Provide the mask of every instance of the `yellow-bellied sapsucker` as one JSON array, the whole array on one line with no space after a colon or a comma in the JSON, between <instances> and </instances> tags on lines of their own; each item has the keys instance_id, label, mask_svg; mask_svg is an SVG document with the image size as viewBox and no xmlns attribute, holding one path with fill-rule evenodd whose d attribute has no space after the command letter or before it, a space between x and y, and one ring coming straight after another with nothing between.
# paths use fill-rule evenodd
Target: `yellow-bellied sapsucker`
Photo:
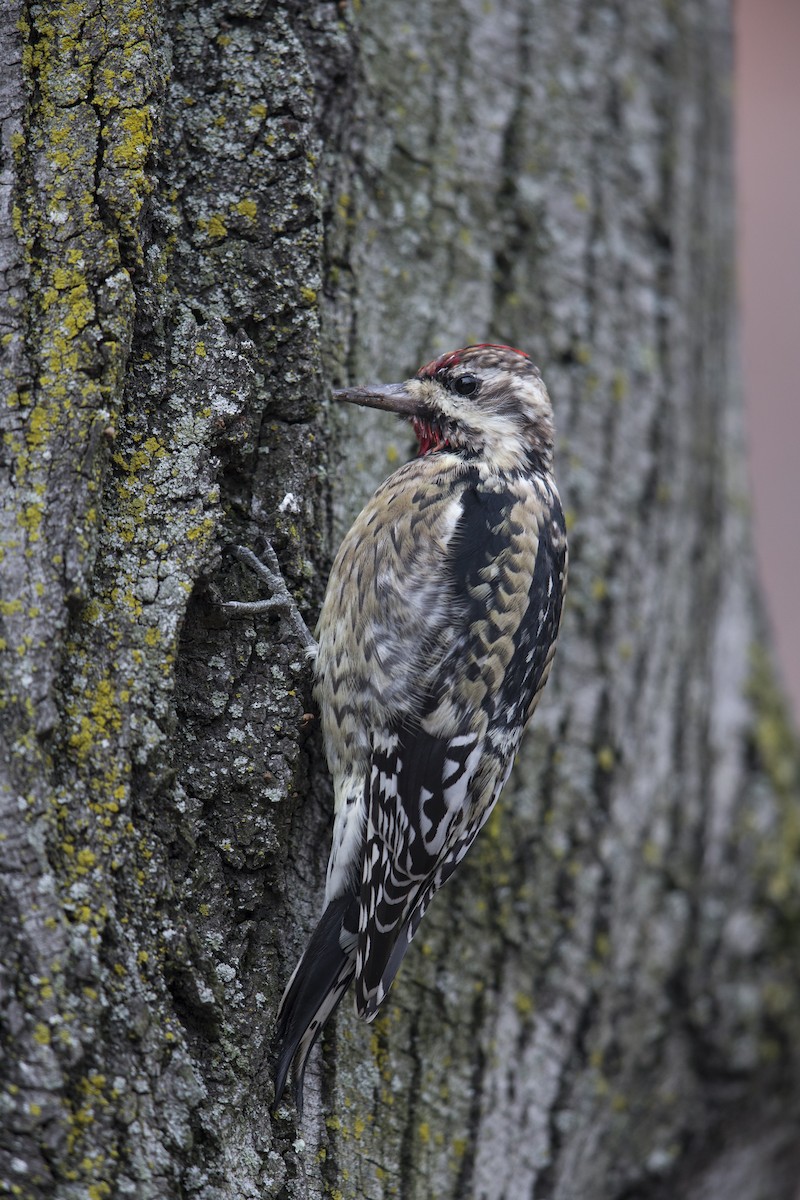
<instances>
[{"instance_id":1,"label":"yellow-bellied sapsucker","mask_svg":"<svg viewBox=\"0 0 800 1200\"><path fill-rule=\"evenodd\" d=\"M523 731L547 680L560 622L568 566L564 519L553 475L553 419L549 397L537 369L524 352L482 343L442 356L405 383L337 392L338 399L396 412L410 418L419 442L419 456L389 476L357 518L335 558L319 621L315 691L335 793L335 818L323 914L282 998L277 1031L276 1103L295 1062L295 1098L301 1104L305 1062L317 1036L354 978L357 1013L370 1021L376 1014L434 894L455 869L489 815L508 776Z\"/></svg>"}]
</instances>

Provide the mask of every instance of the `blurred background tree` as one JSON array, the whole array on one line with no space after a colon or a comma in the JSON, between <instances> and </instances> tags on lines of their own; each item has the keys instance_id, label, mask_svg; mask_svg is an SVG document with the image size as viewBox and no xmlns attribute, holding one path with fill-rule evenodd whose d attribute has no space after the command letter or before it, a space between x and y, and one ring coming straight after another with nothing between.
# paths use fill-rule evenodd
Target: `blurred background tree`
<instances>
[{"instance_id":1,"label":"blurred background tree","mask_svg":"<svg viewBox=\"0 0 800 1200\"><path fill-rule=\"evenodd\" d=\"M734 20L736 57L734 122L735 130L737 237L742 360L756 555L774 633L775 654L796 716L800 711L800 626L796 620L794 598L800 588L800 541L794 517L800 507L800 477L794 468L792 450L800 433L800 408L796 402L796 382L800 369L800 343L796 337L800 308L800 146L784 136L800 111L800 81L793 66L800 41L800 8L791 0L734 0Z\"/></svg>"},{"instance_id":2,"label":"blurred background tree","mask_svg":"<svg viewBox=\"0 0 800 1200\"><path fill-rule=\"evenodd\" d=\"M797 1179L800 869L797 745L772 676L754 580L737 370L732 237L730 11L723 0L602 4L426 0L418 5L210 0L199 5L113 0L11 4L2 9L0 260L3 272L2 771L0 922L0 1179L5 1193L33 1197L506 1197L794 1197ZM224 621L214 597L254 594L255 584L222 556L224 542L271 536L290 584L313 621L337 538L374 484L413 449L406 428L376 414L331 412L331 383L399 380L435 354L473 340L505 340L528 350L544 371L560 422L559 474L571 525L571 593L554 676L503 801L467 863L432 908L382 1017L368 1028L343 1011L310 1072L303 1125L285 1107L273 1118L268 1047L276 1002L321 900L332 802L310 704L309 666L281 620Z\"/></svg>"}]
</instances>

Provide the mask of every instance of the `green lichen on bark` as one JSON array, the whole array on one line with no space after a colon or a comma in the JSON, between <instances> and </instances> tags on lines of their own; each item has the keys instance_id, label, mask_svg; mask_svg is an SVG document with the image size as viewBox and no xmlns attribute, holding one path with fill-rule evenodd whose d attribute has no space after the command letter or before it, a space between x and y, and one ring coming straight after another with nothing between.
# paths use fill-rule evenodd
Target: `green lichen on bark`
<instances>
[{"instance_id":1,"label":"green lichen on bark","mask_svg":"<svg viewBox=\"0 0 800 1200\"><path fill-rule=\"evenodd\" d=\"M110 599L92 585L104 520L102 495L119 415L135 310L133 275L141 258L137 221L150 183L150 109L163 87L164 61L152 8L122 3L104 6L58 4L16 8L16 43L20 53L18 125L12 132L14 163L12 223L16 241L12 292L22 290L6 347L3 424L7 485L4 489L4 730L12 755L4 790L7 851L25 869L36 904L13 890L5 892L8 983L20 1012L13 1057L6 1054L3 1100L9 1124L24 1151L21 1195L41 1195L49 1184L109 1195L121 1147L116 1118L120 1091L95 1064L95 1043L106 1012L118 1006L122 975L144 966L123 951L108 953L109 933L127 919L120 908L114 880L126 857L137 853L128 812L130 753L125 744L132 682L115 656L120 640ZM86 626L105 622L101 651L91 661L82 641ZM111 102L105 70L128 79Z\"/></svg>"},{"instance_id":2,"label":"green lichen on bark","mask_svg":"<svg viewBox=\"0 0 800 1200\"><path fill-rule=\"evenodd\" d=\"M267 523L298 587L308 586L325 535L324 436L313 424L321 389L318 307L320 239L308 73L302 44L288 23L231 32L223 9L164 13L146 3L21 5L13 15L22 69L12 151L15 313L5 338L6 504L2 652L8 665L3 728L14 756L4 792L3 846L38 902L4 889L3 1178L25 1195L165 1195L203 1175L208 1196L225 1187L233 1152L238 1195L263 1171L268 1146L242 1158L238 1107L253 1073L242 1031L273 1005L275 986L258 969L240 983L237 954L251 933L219 885L229 871L257 898L277 843L263 792L284 799L298 772L307 669L295 650L274 653L271 630L229 629L201 598L186 615L198 580L218 565L221 530L249 540ZM203 805L237 795L226 836L208 846ZM194 636L204 681L194 697L187 691ZM198 740L207 737L206 767L195 782ZM183 722L176 740L176 677ZM215 97L206 105L205 86L213 75Z\"/></svg>"}]
</instances>

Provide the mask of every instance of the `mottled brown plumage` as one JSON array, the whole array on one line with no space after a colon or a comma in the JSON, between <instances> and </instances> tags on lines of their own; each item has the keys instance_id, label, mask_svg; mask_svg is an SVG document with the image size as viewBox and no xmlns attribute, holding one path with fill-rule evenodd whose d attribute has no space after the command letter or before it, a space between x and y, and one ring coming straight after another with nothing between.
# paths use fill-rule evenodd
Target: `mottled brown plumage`
<instances>
[{"instance_id":1,"label":"mottled brown plumage","mask_svg":"<svg viewBox=\"0 0 800 1200\"><path fill-rule=\"evenodd\" d=\"M455 352L428 364L406 384L338 393L345 401L391 409L412 419L422 456L400 468L379 488L346 535L333 566L319 622L315 689L335 792L335 819L323 917L282 999L278 1032L281 1048L275 1089L280 1096L291 1061L296 1058L296 1084L301 1089L305 1060L318 1032L355 975L357 1011L368 1020L374 1018L431 898L456 867L487 818L507 778L524 729L550 672L566 579L566 543L562 511L552 473L553 427L549 398L536 368L521 351L485 344Z\"/></svg>"}]
</instances>

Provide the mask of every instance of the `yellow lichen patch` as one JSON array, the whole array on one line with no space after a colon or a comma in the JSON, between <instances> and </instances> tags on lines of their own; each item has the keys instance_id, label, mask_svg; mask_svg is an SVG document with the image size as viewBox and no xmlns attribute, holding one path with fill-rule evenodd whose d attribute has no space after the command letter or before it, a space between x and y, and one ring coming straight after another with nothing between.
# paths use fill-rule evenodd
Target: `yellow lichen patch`
<instances>
[{"instance_id":1,"label":"yellow lichen patch","mask_svg":"<svg viewBox=\"0 0 800 1200\"><path fill-rule=\"evenodd\" d=\"M121 453L115 453L112 457L113 462L117 465L128 475L135 475L150 465L153 459L160 459L166 456L168 452L166 448L156 436L150 436L142 444L127 460ZM123 480L119 487L129 487L129 481Z\"/></svg>"},{"instance_id":2,"label":"yellow lichen patch","mask_svg":"<svg viewBox=\"0 0 800 1200\"><path fill-rule=\"evenodd\" d=\"M137 169L143 165L150 147L152 138L152 121L149 107L135 107L126 110L122 116L120 123L123 134L122 139L112 149L112 158L116 165L130 169ZM104 131L107 137L109 130Z\"/></svg>"},{"instance_id":3,"label":"yellow lichen patch","mask_svg":"<svg viewBox=\"0 0 800 1200\"><path fill-rule=\"evenodd\" d=\"M221 214L214 214L208 220L206 224L206 230L210 238L214 240L223 240L227 235L227 227L224 219Z\"/></svg>"},{"instance_id":4,"label":"yellow lichen patch","mask_svg":"<svg viewBox=\"0 0 800 1200\"><path fill-rule=\"evenodd\" d=\"M28 416L26 423L26 443L29 451L34 452L42 448L52 428L50 416L46 407L40 403L33 408Z\"/></svg>"},{"instance_id":5,"label":"yellow lichen patch","mask_svg":"<svg viewBox=\"0 0 800 1200\"><path fill-rule=\"evenodd\" d=\"M37 542L39 539L39 532L43 514L41 504L34 503L27 506L17 514L17 522L22 528L26 530L30 542Z\"/></svg>"},{"instance_id":6,"label":"yellow lichen patch","mask_svg":"<svg viewBox=\"0 0 800 1200\"><path fill-rule=\"evenodd\" d=\"M595 951L599 958L604 960L608 958L611 947L610 939L606 933L598 933L595 940Z\"/></svg>"},{"instance_id":7,"label":"yellow lichen patch","mask_svg":"<svg viewBox=\"0 0 800 1200\"><path fill-rule=\"evenodd\" d=\"M239 215L249 220L255 220L257 213L257 206L254 200L250 198L243 198L235 204L235 210Z\"/></svg>"},{"instance_id":8,"label":"yellow lichen patch","mask_svg":"<svg viewBox=\"0 0 800 1200\"><path fill-rule=\"evenodd\" d=\"M79 1080L78 1087L80 1103L69 1112L67 1116L68 1131L67 1136L67 1147L70 1154L74 1153L84 1138L86 1129L94 1123L96 1109L108 1109L110 1102L105 1094L107 1082L106 1076L96 1072L91 1072ZM81 1170L85 1173L91 1173L101 1166L105 1158L103 1153L99 1152L93 1156L84 1155L80 1163ZM110 1195L106 1191L100 1195Z\"/></svg>"},{"instance_id":9,"label":"yellow lichen patch","mask_svg":"<svg viewBox=\"0 0 800 1200\"><path fill-rule=\"evenodd\" d=\"M125 693L121 693L118 701L114 687L109 679L100 679L93 690L88 689L85 694L89 704L89 714L84 712L79 719L79 729L71 735L69 743L79 762L85 762L93 751L97 744L109 738L110 734L119 732L122 722L122 717L119 701L123 701Z\"/></svg>"},{"instance_id":10,"label":"yellow lichen patch","mask_svg":"<svg viewBox=\"0 0 800 1200\"><path fill-rule=\"evenodd\" d=\"M96 857L93 851L88 848L83 848L78 853L76 863L76 874L85 875L96 864Z\"/></svg>"},{"instance_id":11,"label":"yellow lichen patch","mask_svg":"<svg viewBox=\"0 0 800 1200\"><path fill-rule=\"evenodd\" d=\"M51 1037L49 1027L40 1021L35 1027L33 1033L33 1037L36 1042L41 1045L50 1045Z\"/></svg>"},{"instance_id":12,"label":"yellow lichen patch","mask_svg":"<svg viewBox=\"0 0 800 1200\"><path fill-rule=\"evenodd\" d=\"M59 343L59 334L70 340L76 337L95 317L95 310L86 279L81 270L74 266L56 266L52 276L52 285L43 289L40 299L41 310L45 313L49 313L53 324L51 328L53 338L47 360L51 370L56 370L65 357L66 347Z\"/></svg>"},{"instance_id":13,"label":"yellow lichen patch","mask_svg":"<svg viewBox=\"0 0 800 1200\"><path fill-rule=\"evenodd\" d=\"M534 1010L534 1005L533 1000L529 993L523 992L517 992L514 1001L514 1005L517 1012L520 1017L525 1018L531 1016Z\"/></svg>"},{"instance_id":14,"label":"yellow lichen patch","mask_svg":"<svg viewBox=\"0 0 800 1200\"><path fill-rule=\"evenodd\" d=\"M340 193L337 200L337 210L340 220L347 221L352 201L350 195L346 193Z\"/></svg>"},{"instance_id":15,"label":"yellow lichen patch","mask_svg":"<svg viewBox=\"0 0 800 1200\"><path fill-rule=\"evenodd\" d=\"M122 602L130 613L133 618L139 618L144 611L144 606L135 593L129 590L121 594L116 589L116 595Z\"/></svg>"},{"instance_id":16,"label":"yellow lichen patch","mask_svg":"<svg viewBox=\"0 0 800 1200\"><path fill-rule=\"evenodd\" d=\"M200 524L188 530L186 535L189 541L194 541L200 538L207 538L213 532L214 526L214 522L212 518L206 517Z\"/></svg>"},{"instance_id":17,"label":"yellow lichen patch","mask_svg":"<svg viewBox=\"0 0 800 1200\"><path fill-rule=\"evenodd\" d=\"M615 754L611 747L606 745L598 749L596 756L597 763L600 769L607 772L613 769L615 762Z\"/></svg>"}]
</instances>

